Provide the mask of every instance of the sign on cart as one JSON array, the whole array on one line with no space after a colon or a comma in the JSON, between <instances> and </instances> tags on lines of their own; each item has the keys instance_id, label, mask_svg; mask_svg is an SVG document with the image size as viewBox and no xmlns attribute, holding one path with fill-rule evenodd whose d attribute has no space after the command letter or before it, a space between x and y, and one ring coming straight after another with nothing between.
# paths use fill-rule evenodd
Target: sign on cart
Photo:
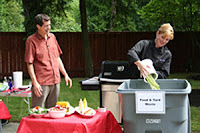
<instances>
[{"instance_id":1,"label":"sign on cart","mask_svg":"<svg viewBox=\"0 0 200 133\"><path fill-rule=\"evenodd\" d=\"M136 113L139 114L165 114L165 92L163 91L138 91L135 93L136 103Z\"/></svg>"}]
</instances>

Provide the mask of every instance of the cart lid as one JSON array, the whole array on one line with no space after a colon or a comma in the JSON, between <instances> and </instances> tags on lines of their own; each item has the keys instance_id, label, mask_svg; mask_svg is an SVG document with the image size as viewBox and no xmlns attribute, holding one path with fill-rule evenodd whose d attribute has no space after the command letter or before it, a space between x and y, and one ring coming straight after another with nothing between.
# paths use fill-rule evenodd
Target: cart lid
<instances>
[{"instance_id":1,"label":"cart lid","mask_svg":"<svg viewBox=\"0 0 200 133\"><path fill-rule=\"evenodd\" d=\"M157 79L156 81L160 86L160 90L152 90L148 83L145 83L143 79L132 79L134 80L129 80L124 82L118 87L117 92L118 93L135 93L137 91L165 91L166 94L187 94L191 93L191 86L189 82L187 80L183 79Z\"/></svg>"}]
</instances>

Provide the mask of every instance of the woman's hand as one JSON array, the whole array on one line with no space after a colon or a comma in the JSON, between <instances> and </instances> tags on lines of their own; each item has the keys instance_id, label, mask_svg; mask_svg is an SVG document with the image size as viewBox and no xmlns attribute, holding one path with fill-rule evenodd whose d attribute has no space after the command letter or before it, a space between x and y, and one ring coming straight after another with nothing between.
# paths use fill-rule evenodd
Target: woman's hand
<instances>
[{"instance_id":1,"label":"woman's hand","mask_svg":"<svg viewBox=\"0 0 200 133\"><path fill-rule=\"evenodd\" d=\"M146 70L147 66L149 69L149 66L148 65L144 65L141 61L137 61L133 64L136 64L138 68L140 71L140 77L141 79L144 74L145 78L148 74L149 73L147 69Z\"/></svg>"}]
</instances>

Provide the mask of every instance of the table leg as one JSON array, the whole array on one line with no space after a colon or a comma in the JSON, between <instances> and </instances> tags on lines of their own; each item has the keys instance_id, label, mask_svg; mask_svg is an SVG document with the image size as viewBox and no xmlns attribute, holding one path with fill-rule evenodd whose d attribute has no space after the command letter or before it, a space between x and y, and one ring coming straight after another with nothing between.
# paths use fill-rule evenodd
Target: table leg
<instances>
[{"instance_id":1,"label":"table leg","mask_svg":"<svg viewBox=\"0 0 200 133\"><path fill-rule=\"evenodd\" d=\"M6 105L8 109L8 96L6 96Z\"/></svg>"},{"instance_id":2,"label":"table leg","mask_svg":"<svg viewBox=\"0 0 200 133\"><path fill-rule=\"evenodd\" d=\"M30 109L30 103L29 98L28 96L26 101L25 96L23 99L26 104L28 105L28 109Z\"/></svg>"},{"instance_id":3,"label":"table leg","mask_svg":"<svg viewBox=\"0 0 200 133\"><path fill-rule=\"evenodd\" d=\"M30 102L29 97L27 97L28 101L28 109L30 109Z\"/></svg>"},{"instance_id":4,"label":"table leg","mask_svg":"<svg viewBox=\"0 0 200 133\"><path fill-rule=\"evenodd\" d=\"M0 133L2 133L2 123L0 118Z\"/></svg>"}]
</instances>

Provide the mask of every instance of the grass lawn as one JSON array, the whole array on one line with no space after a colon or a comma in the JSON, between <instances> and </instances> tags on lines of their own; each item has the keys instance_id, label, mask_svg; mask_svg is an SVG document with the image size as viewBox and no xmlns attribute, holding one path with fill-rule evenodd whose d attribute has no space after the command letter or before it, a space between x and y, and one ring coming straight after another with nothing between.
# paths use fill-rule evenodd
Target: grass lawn
<instances>
[{"instance_id":1,"label":"grass lawn","mask_svg":"<svg viewBox=\"0 0 200 133\"><path fill-rule=\"evenodd\" d=\"M189 77L194 76L200 75L200 73L178 73L176 74L172 74L168 77L170 78L185 79L187 79L190 83L192 87L192 89L200 89L200 80L194 80Z\"/></svg>"},{"instance_id":2,"label":"grass lawn","mask_svg":"<svg viewBox=\"0 0 200 133\"><path fill-rule=\"evenodd\" d=\"M84 78L73 78L73 84L72 88L68 89L67 85L66 87L65 84L64 79L62 79L60 92L59 101L68 101L74 107L78 106L79 100L85 98L87 99L88 105L89 106L95 109L100 106L99 105L100 98L99 95L99 91L82 91L80 86L79 81ZM21 118L28 115L28 105L24 102L22 98L18 97L9 97L8 100L8 108L12 116L12 118L10 121L18 122L22 119ZM0 99L2 99L6 105L6 97L1 97L0 95ZM26 81L25 79L23 84L28 84L30 80L28 78ZM30 99L31 101L31 98Z\"/></svg>"},{"instance_id":3,"label":"grass lawn","mask_svg":"<svg viewBox=\"0 0 200 133\"><path fill-rule=\"evenodd\" d=\"M69 88L65 86L65 83L63 79L62 78L61 86L61 90L59 98L59 101L66 101L70 102L71 105L75 107L78 106L78 103L81 98L86 98L88 102L88 106L89 106L95 109L99 106L99 102L100 98L99 95L99 91L82 91L80 85L79 86L79 81L85 78L73 78L73 86L71 89L67 89ZM10 121L14 122L18 122L22 119L21 118L28 115L27 108L28 110L28 106L25 103L22 98L14 97L9 97L8 100L8 108L12 116L12 118ZM200 107L191 107L191 123L192 133L199 133L200 131ZM192 75L196 75L196 73L185 73L183 74L171 74L169 78L188 79L188 80L191 84L193 89L200 89L200 81L198 80L192 80L187 78ZM6 98L4 97L0 97L4 102L5 104L6 102ZM29 82L29 80L24 80L24 84L28 84Z\"/></svg>"}]
</instances>

